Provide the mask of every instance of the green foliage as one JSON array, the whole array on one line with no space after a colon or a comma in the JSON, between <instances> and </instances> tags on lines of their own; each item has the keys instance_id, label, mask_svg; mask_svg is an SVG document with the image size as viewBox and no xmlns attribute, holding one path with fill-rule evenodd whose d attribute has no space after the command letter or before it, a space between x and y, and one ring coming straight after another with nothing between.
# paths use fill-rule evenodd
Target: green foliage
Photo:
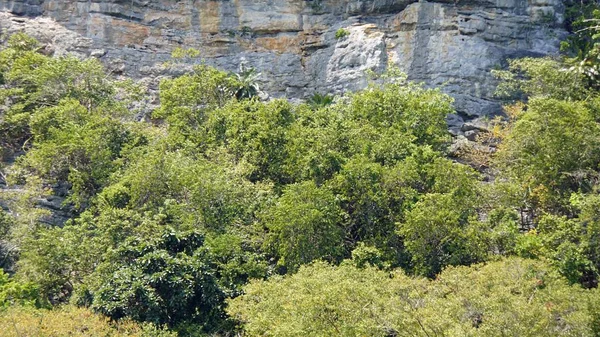
<instances>
[{"instance_id":1,"label":"green foliage","mask_svg":"<svg viewBox=\"0 0 600 337\"><path fill-rule=\"evenodd\" d=\"M99 214L95 214L89 211L85 212L75 221L61 228L38 229L33 236L27 237L21 245L21 255L18 265L18 277L39 284L42 296L54 303L66 302L73 293L77 292L82 304L86 304L85 289L81 289L81 283L97 268L98 264L104 262L110 257L109 253L116 249L129 239L154 240L168 224L168 215L162 213L154 214L150 212L143 213L130 210L108 208Z\"/></svg>"},{"instance_id":2,"label":"green foliage","mask_svg":"<svg viewBox=\"0 0 600 337\"><path fill-rule=\"evenodd\" d=\"M377 247L369 246L362 242L360 242L357 246L352 252L351 259L351 263L358 268L372 267L376 267L382 269L390 266L386 263L385 258L383 254Z\"/></svg>"},{"instance_id":3,"label":"green foliage","mask_svg":"<svg viewBox=\"0 0 600 337\"><path fill-rule=\"evenodd\" d=\"M47 303L41 298L38 286L32 283L22 283L17 281L12 278L1 269L0 270L0 316L2 311L10 306L21 305L21 306L25 305L39 308L42 307L47 306Z\"/></svg>"},{"instance_id":4,"label":"green foliage","mask_svg":"<svg viewBox=\"0 0 600 337\"><path fill-rule=\"evenodd\" d=\"M514 243L512 252L520 256L547 260L552 266L572 283L579 283L587 287L596 287L598 280L598 259L597 198L600 157L598 151L600 138L597 70L598 66L598 21L600 13L596 2L592 1L567 2L566 25L573 33L562 45L565 57L553 59L537 59L529 58L510 61L509 71L497 71L501 81L499 92L527 100L508 108L508 120L498 124L496 136L500 144L492 162L497 178L490 190L495 190L489 196L490 209L517 209L521 215L516 220L525 234L507 237Z\"/></svg>"},{"instance_id":5,"label":"green foliage","mask_svg":"<svg viewBox=\"0 0 600 337\"><path fill-rule=\"evenodd\" d=\"M58 106L39 110L30 120L30 127L33 137L32 147L27 154L19 159L18 165L23 169L23 175L34 174L53 184L64 182L69 182L71 195L69 199L78 208L84 208L90 198L108 183L108 178L116 169L115 160L119 158L121 150L134 137L132 129L117 120L102 115L102 113L92 114L77 101L73 100L60 101Z\"/></svg>"},{"instance_id":6,"label":"green foliage","mask_svg":"<svg viewBox=\"0 0 600 337\"><path fill-rule=\"evenodd\" d=\"M158 211L162 208L168 210L169 215L177 219L179 226L186 229L201 228L221 233L226 231L228 226L235 223L244 224L252 220L252 210L262 200L256 196L261 192L258 186L245 181L240 173L226 163L220 165L201 158L195 159L180 152L163 152L158 149L144 153L120 174L119 179L101 193L98 199L98 206L135 209L146 211Z\"/></svg>"},{"instance_id":7,"label":"green foliage","mask_svg":"<svg viewBox=\"0 0 600 337\"><path fill-rule=\"evenodd\" d=\"M183 322L191 321L212 327L221 315L220 307L223 295L216 282L214 272L208 259L208 253L203 246L203 236L195 232L185 233L170 232L167 228L159 238L151 241L127 240L102 264L98 266L96 271L91 277L89 291L92 298L92 308L114 319L128 317L137 321L173 325Z\"/></svg>"},{"instance_id":8,"label":"green foliage","mask_svg":"<svg viewBox=\"0 0 600 337\"><path fill-rule=\"evenodd\" d=\"M7 106L0 114L0 146L12 154L21 147L30 151L18 159L17 174L11 179L17 183L40 178L47 185L69 185L69 201L78 209L85 208L89 200L107 181L108 176L114 171L113 161L119 157L120 151L131 138L131 127L122 120L128 113L128 105L140 91L128 81L117 81L106 75L103 67L97 59L81 60L71 56L53 58L37 53L37 42L22 34L14 34L9 40L8 46L0 51L0 71L3 75L4 84L0 91L0 98Z\"/></svg>"},{"instance_id":9,"label":"green foliage","mask_svg":"<svg viewBox=\"0 0 600 337\"><path fill-rule=\"evenodd\" d=\"M474 209L472 205L462 203L451 194L444 194L432 193L424 196L406 216L406 221L399 226L399 233L404 239L407 251L411 254L412 262L416 272L423 275L433 276L440 272L443 267L450 265L466 265L484 260L488 252L486 233L487 229L475 219Z\"/></svg>"},{"instance_id":10,"label":"green foliage","mask_svg":"<svg viewBox=\"0 0 600 337\"><path fill-rule=\"evenodd\" d=\"M490 251L494 253L494 254L505 255L515 254L518 240L523 237L519 232L519 218L517 212L512 209L499 207L489 211L487 220L485 225L490 229L489 238Z\"/></svg>"},{"instance_id":11,"label":"green foliage","mask_svg":"<svg viewBox=\"0 0 600 337\"><path fill-rule=\"evenodd\" d=\"M89 272L89 264L79 259L77 246L79 235L71 231L67 226L65 230L58 228L38 231L35 236L27 236L22 244L23 249L18 264L19 277L39 285L41 295L47 300L54 304L65 301L72 292L74 281L79 280L83 277L82 273Z\"/></svg>"},{"instance_id":12,"label":"green foliage","mask_svg":"<svg viewBox=\"0 0 600 337\"><path fill-rule=\"evenodd\" d=\"M399 272L389 273L372 268L358 269L348 264L337 267L321 263L301 267L298 273L285 277L274 277L267 281L253 281L246 288L246 294L229 302L228 312L243 322L246 336L273 336L434 336L555 336L592 335L597 313L593 309L600 298L598 292L569 286L563 279L553 274L550 267L540 262L513 258L484 265L450 268L440 274L436 280L412 279Z\"/></svg>"},{"instance_id":13,"label":"green foliage","mask_svg":"<svg viewBox=\"0 0 600 337\"><path fill-rule=\"evenodd\" d=\"M183 49L185 48L176 47L178 48L174 48L170 56L174 59L193 58L198 58L201 54L199 50L193 48L189 48Z\"/></svg>"},{"instance_id":14,"label":"green foliage","mask_svg":"<svg viewBox=\"0 0 600 337\"><path fill-rule=\"evenodd\" d=\"M0 240L2 240L7 239L11 229L14 225L14 218L1 208L0 209Z\"/></svg>"},{"instance_id":15,"label":"green foliage","mask_svg":"<svg viewBox=\"0 0 600 337\"><path fill-rule=\"evenodd\" d=\"M600 18L600 5L594 1L580 1L582 2L568 4L565 12L567 27L573 34L569 36L566 40L561 42L561 50L572 58L566 58L566 63L571 66L568 71L582 75L588 79L588 84L598 90L600 59L600 32L599 28Z\"/></svg>"},{"instance_id":16,"label":"green foliage","mask_svg":"<svg viewBox=\"0 0 600 337\"><path fill-rule=\"evenodd\" d=\"M348 154L348 131L349 127L343 112L331 107L313 111L309 109L298 109L296 123L292 124L287 131L288 140L284 147L287 154L285 162L285 171L293 181L313 180L318 184L322 184L340 170Z\"/></svg>"},{"instance_id":17,"label":"green foliage","mask_svg":"<svg viewBox=\"0 0 600 337\"><path fill-rule=\"evenodd\" d=\"M406 251L410 254L412 267L416 273L433 277L447 265L467 265L487 259L488 254L492 252L503 253L512 242L503 242L502 233L505 229L492 219L486 223L478 220L479 201L481 197L477 182L478 176L473 170L466 166L458 164L442 158L435 158L421 168L426 178L422 180L421 187L427 186L415 203L410 203L407 211L398 226L398 234L403 238ZM406 172L407 167L401 169ZM412 184L417 185L418 180Z\"/></svg>"},{"instance_id":18,"label":"green foliage","mask_svg":"<svg viewBox=\"0 0 600 337\"><path fill-rule=\"evenodd\" d=\"M341 39L349 35L350 33L347 29L343 28L339 28L336 32L335 34L335 38L337 39Z\"/></svg>"},{"instance_id":19,"label":"green foliage","mask_svg":"<svg viewBox=\"0 0 600 337\"><path fill-rule=\"evenodd\" d=\"M524 233L518 237L515 246L515 251L516 255L526 258L530 258L534 259L539 258L543 256L542 252L544 248L542 240L535 229Z\"/></svg>"},{"instance_id":20,"label":"green foliage","mask_svg":"<svg viewBox=\"0 0 600 337\"><path fill-rule=\"evenodd\" d=\"M514 258L469 268L463 266L444 270L434 283L436 299L430 304L431 319L436 320L436 313L441 312L440 307L445 309L442 320L462 323L463 328L458 328L454 322L446 328L450 335L499 336L552 336L593 335L598 313L592 309L600 298L597 290L587 290L571 286L562 278L555 274L551 267L541 262Z\"/></svg>"},{"instance_id":21,"label":"green foliage","mask_svg":"<svg viewBox=\"0 0 600 337\"><path fill-rule=\"evenodd\" d=\"M437 150L442 149L449 139L445 117L453 111L452 105L453 99L437 90L426 89L419 85L411 83L397 82L389 80L381 86L373 86L366 90L355 93L348 105L350 117L360 123L368 123L374 126L376 133L384 133L380 141L392 141L392 145L399 146L398 141L393 142L393 137L399 137L401 142L408 143L406 140L419 145L428 145Z\"/></svg>"},{"instance_id":22,"label":"green foliage","mask_svg":"<svg viewBox=\"0 0 600 337\"><path fill-rule=\"evenodd\" d=\"M237 99L248 99L256 96L261 93L259 85L258 80L262 73L258 73L254 67L247 67L244 63L240 64L239 72L233 75L239 84L235 90L234 94Z\"/></svg>"},{"instance_id":23,"label":"green foliage","mask_svg":"<svg viewBox=\"0 0 600 337\"><path fill-rule=\"evenodd\" d=\"M504 175L520 186L522 190L527 191L528 197L534 207L540 207L544 209L557 209L566 204L565 200L574 190L590 191L595 179L594 171L600 162L600 126L597 121L596 112L583 102L573 102L547 98L537 97L531 99L526 110L520 113L500 147L496 160Z\"/></svg>"},{"instance_id":24,"label":"green foliage","mask_svg":"<svg viewBox=\"0 0 600 337\"><path fill-rule=\"evenodd\" d=\"M348 216L345 224L347 240L354 242L369 240L385 240L393 232L389 218L389 211L386 195L380 192L383 178L383 168L380 164L371 162L366 158L361 156L350 159L342 169L329 183L331 189L340 196L340 205Z\"/></svg>"},{"instance_id":25,"label":"green foliage","mask_svg":"<svg viewBox=\"0 0 600 337\"><path fill-rule=\"evenodd\" d=\"M587 232L577 220L550 215L546 215L540 219L538 227L539 236L542 244L541 254L548 257L551 261L563 275L573 283L582 281L585 276L589 277L595 274L595 266L589 259L588 251L590 242L581 242L586 236ZM598 233L593 233L592 236L598 236Z\"/></svg>"},{"instance_id":26,"label":"green foliage","mask_svg":"<svg viewBox=\"0 0 600 337\"><path fill-rule=\"evenodd\" d=\"M226 146L236 162L248 163L250 172L248 177L250 181L269 180L273 182L282 184L289 181L283 169L287 155L285 147L287 130L294 121L294 113L296 108L284 100L275 100L265 103L254 100L245 100L236 102L232 102L228 105L212 112L207 123L209 136L212 142L219 146Z\"/></svg>"},{"instance_id":27,"label":"green foliage","mask_svg":"<svg viewBox=\"0 0 600 337\"><path fill-rule=\"evenodd\" d=\"M340 224L342 216L342 211L338 204L336 199L332 192L323 187L319 188L311 181L305 183L289 185L285 188L282 195L274 206L269 209L263 220L265 227L269 230L270 240L280 258L278 263L286 267L290 271L296 270L300 265L309 263L316 259L323 259L331 261L335 261L343 256L344 248L343 244L344 232Z\"/></svg>"},{"instance_id":28,"label":"green foliage","mask_svg":"<svg viewBox=\"0 0 600 337\"><path fill-rule=\"evenodd\" d=\"M396 293L409 296L413 288L409 278L398 272L391 277L386 273L373 268L358 269L348 265L336 267L323 263L317 263L301 267L297 274L287 277L273 277L267 281L253 281L245 288L246 294L229 302L228 313L244 322L245 333L249 336L262 336L266 335L283 336L375 336L387 335L394 327L386 314L399 308L394 297Z\"/></svg>"},{"instance_id":29,"label":"green foliage","mask_svg":"<svg viewBox=\"0 0 600 337\"><path fill-rule=\"evenodd\" d=\"M568 71L564 64L558 60L547 58L523 58L519 59L510 60L508 70L492 70L492 73L501 80L496 93L498 97L511 100L522 100L530 97L551 98L559 100L579 99L583 99L589 96L590 92L585 77L576 72Z\"/></svg>"},{"instance_id":30,"label":"green foliage","mask_svg":"<svg viewBox=\"0 0 600 337\"><path fill-rule=\"evenodd\" d=\"M140 325L129 321L111 321L106 317L94 313L87 309L70 306L66 306L51 310L35 310L28 307L16 306L0 313L0 330L8 336L31 336L82 337L95 336L118 337L177 337L176 333L170 332L163 328L159 328L149 324Z\"/></svg>"},{"instance_id":31,"label":"green foliage","mask_svg":"<svg viewBox=\"0 0 600 337\"><path fill-rule=\"evenodd\" d=\"M204 65L195 67L192 73L171 79L162 80L160 84L160 108L153 112L153 117L163 119L168 123L170 132L169 136L177 143L188 141L199 142L198 133L206 119L206 112L224 105L233 98L233 92L240 84L225 72Z\"/></svg>"},{"instance_id":32,"label":"green foliage","mask_svg":"<svg viewBox=\"0 0 600 337\"><path fill-rule=\"evenodd\" d=\"M56 105L62 100L67 99L76 100L84 108L90 111L102 106L114 111L123 110L124 104L115 100L118 87L124 87L125 83L120 83L106 76L103 68L99 61L92 58L83 61L71 56L51 58L37 52L37 42L23 34L15 34L10 37L6 48L0 50L0 71L4 85L0 91L0 99L7 102L7 107L2 113L3 117L0 123L0 139L2 139L2 147L14 150L24 142L30 135L28 128L28 124L31 117L36 114L37 109L49 107Z\"/></svg>"},{"instance_id":33,"label":"green foliage","mask_svg":"<svg viewBox=\"0 0 600 337\"><path fill-rule=\"evenodd\" d=\"M545 257L553 264L560 273L573 283L580 283L589 287L596 286L600 269L600 250L598 244L600 240L600 215L598 211L600 204L600 197L596 194L574 194L571 199L572 206L578 211L579 217L573 218L552 214L547 214L541 217L539 221L537 235L538 247L528 247L529 254Z\"/></svg>"},{"instance_id":34,"label":"green foliage","mask_svg":"<svg viewBox=\"0 0 600 337\"><path fill-rule=\"evenodd\" d=\"M165 336L176 330L181 336L232 335L238 322L248 335L309 336L589 336L600 331L600 300L597 292L578 287L596 287L600 268L599 176L600 102L595 85L585 73L571 70L568 59L528 59L511 61L509 70L496 72L502 80L501 91L526 100L507 110L506 120L496 118L489 133L496 151L489 150L487 180L468 166L445 157L450 139L445 119L453 110L451 97L408 81L395 67L381 75L370 73L374 81L364 90L333 99L327 95L315 95L304 105L278 99L265 102L255 98L260 92L256 70L242 66L239 74L229 74L200 64L186 74L160 82L160 104L150 120L134 121L130 112L142 89L107 75L97 60L43 56L36 41L17 33L0 52L0 97L7 107L0 112L0 143L2 159L17 157L15 163L2 163L3 179L12 189L0 191L10 210L0 212L0 248L19 253L17 264L1 262L14 277L0 273L0 304L7 307L3 314L25 333L44 335L47 328L64 335L55 322L90 317L87 323L73 323L100 335ZM104 317L71 307L50 311L28 311L21 305L47 305L70 302L107 315L117 323L105 323ZM71 218L59 226L48 225L47 200L59 199ZM199 51L176 49L174 57L196 58ZM31 321L37 317L48 317L48 324ZM539 260L535 261L506 257L513 255ZM138 326L127 319L150 323ZM430 279L407 277L404 272Z\"/></svg>"},{"instance_id":35,"label":"green foliage","mask_svg":"<svg viewBox=\"0 0 600 337\"><path fill-rule=\"evenodd\" d=\"M312 109L317 109L325 107L332 104L334 99L334 97L328 94L325 94L315 93L307 99L307 103L311 106Z\"/></svg>"},{"instance_id":36,"label":"green foliage","mask_svg":"<svg viewBox=\"0 0 600 337\"><path fill-rule=\"evenodd\" d=\"M261 242L254 242L245 237L246 233L236 233L236 231L231 231L226 234L207 237L206 246L210 255L209 259L215 267L218 284L228 297L234 297L242 293L242 286L246 284L249 279L260 279L266 277L270 272L270 267L266 260L265 255L267 255L260 250Z\"/></svg>"}]
</instances>

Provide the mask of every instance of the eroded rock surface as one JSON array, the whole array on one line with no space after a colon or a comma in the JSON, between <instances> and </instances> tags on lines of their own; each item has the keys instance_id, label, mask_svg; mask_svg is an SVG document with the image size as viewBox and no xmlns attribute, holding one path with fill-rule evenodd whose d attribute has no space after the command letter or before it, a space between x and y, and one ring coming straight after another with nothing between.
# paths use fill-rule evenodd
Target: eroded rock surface
<instances>
[{"instance_id":1,"label":"eroded rock surface","mask_svg":"<svg viewBox=\"0 0 600 337\"><path fill-rule=\"evenodd\" d=\"M234 72L242 61L262 72L263 88L273 97L304 98L316 92L340 93L366 86L365 69L381 71L392 61L408 74L410 79L441 87L455 97L458 115L450 118L451 129L460 134L462 124L470 119L496 113L500 106L493 98L496 82L490 73L491 68L503 66L508 58L530 55L538 56L557 52L560 41L566 33L561 29L564 9L561 0L481 0L433 2L404 0L190 0L183 1L163 0L0 0L0 27L5 33L23 30L43 41L55 53L73 53L101 58L114 73L141 79L154 86L161 77L173 75L173 69L162 66L175 47L191 47L200 49L204 62ZM336 31L341 28L347 30L347 36L336 40Z\"/></svg>"}]
</instances>

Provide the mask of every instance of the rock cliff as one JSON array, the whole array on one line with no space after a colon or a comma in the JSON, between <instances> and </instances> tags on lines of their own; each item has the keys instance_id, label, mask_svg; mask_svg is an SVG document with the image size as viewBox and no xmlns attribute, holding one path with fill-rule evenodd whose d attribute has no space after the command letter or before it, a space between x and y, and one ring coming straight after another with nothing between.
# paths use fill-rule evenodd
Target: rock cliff
<instances>
[{"instance_id":1,"label":"rock cliff","mask_svg":"<svg viewBox=\"0 0 600 337\"><path fill-rule=\"evenodd\" d=\"M458 114L449 120L456 131L465 120L498 112L499 104L492 99L496 83L490 72L491 68L503 66L508 58L530 55L538 56L557 52L560 40L566 34L562 28L564 7L561 0L463 0L434 2L405 0L62 0L0 0L0 27L5 33L23 30L47 43L53 53L71 52L100 58L115 72L147 81L153 87L162 76L173 75L163 65L174 47L191 47L199 49L204 62L228 70L235 70L242 61L262 72L263 88L273 97L303 98L316 92L340 93L366 86L365 69L384 70L391 61L408 74L410 79L441 87L455 97ZM349 35L338 39L335 35L339 28L345 29Z\"/></svg>"}]
</instances>

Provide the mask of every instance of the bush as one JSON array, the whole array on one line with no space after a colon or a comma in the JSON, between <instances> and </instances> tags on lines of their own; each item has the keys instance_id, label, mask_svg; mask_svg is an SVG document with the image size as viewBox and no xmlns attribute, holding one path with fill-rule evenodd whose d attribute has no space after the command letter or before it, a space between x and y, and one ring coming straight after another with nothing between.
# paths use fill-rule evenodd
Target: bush
<instances>
[{"instance_id":1,"label":"bush","mask_svg":"<svg viewBox=\"0 0 600 337\"><path fill-rule=\"evenodd\" d=\"M344 251L343 241L344 237L344 229L340 226L342 211L338 204L334 195L327 189L318 187L311 181L299 184L288 185L274 207L267 210L264 219L264 224L269 230L271 236L270 241L280 259L278 263L287 267L289 271L294 271L301 265L311 262L316 259L325 259L331 261L336 261L343 255Z\"/></svg>"},{"instance_id":2,"label":"bush","mask_svg":"<svg viewBox=\"0 0 600 337\"><path fill-rule=\"evenodd\" d=\"M209 255L204 245L204 237L197 232L179 233L166 229L160 237L149 242L145 240L133 239L126 240L88 279L89 295L92 299L92 308L114 319L129 318L141 322L149 322L161 325L166 324L174 326L180 323L191 322L213 327L222 319L221 305L224 295L217 283L215 272L208 259Z\"/></svg>"},{"instance_id":3,"label":"bush","mask_svg":"<svg viewBox=\"0 0 600 337\"><path fill-rule=\"evenodd\" d=\"M447 265L466 265L485 260L489 251L488 240L489 230L476 220L472 205L464 205L451 194L445 194L431 193L424 196L406 216L406 221L399 226L399 234L404 239L406 250L410 253L414 270L417 274L433 277Z\"/></svg>"},{"instance_id":4,"label":"bush","mask_svg":"<svg viewBox=\"0 0 600 337\"><path fill-rule=\"evenodd\" d=\"M337 39L341 39L349 35L350 33L349 31L343 28L339 28L336 32L335 34L335 38Z\"/></svg>"},{"instance_id":5,"label":"bush","mask_svg":"<svg viewBox=\"0 0 600 337\"><path fill-rule=\"evenodd\" d=\"M98 336L115 337L177 337L176 333L150 325L140 325L130 321L112 321L108 318L94 313L87 309L70 306L66 306L50 310L35 310L30 308L15 306L4 312L0 311L0 331L7 336L29 336L78 337Z\"/></svg>"},{"instance_id":6,"label":"bush","mask_svg":"<svg viewBox=\"0 0 600 337\"><path fill-rule=\"evenodd\" d=\"M594 173L600 162L600 125L597 121L597 113L584 102L566 101L539 97L531 99L526 109L521 111L515 122L511 126L495 158L496 166L502 170L500 174L515 184L527 198L533 208L549 211L564 211L568 206L568 199L571 193L579 191L589 192L595 183L597 173Z\"/></svg>"},{"instance_id":7,"label":"bush","mask_svg":"<svg viewBox=\"0 0 600 337\"><path fill-rule=\"evenodd\" d=\"M0 312L7 307L14 305L27 305L39 308L48 305L48 304L40 295L39 287L32 283L22 283L17 281L12 278L1 269L0 270Z\"/></svg>"},{"instance_id":8,"label":"bush","mask_svg":"<svg viewBox=\"0 0 600 337\"><path fill-rule=\"evenodd\" d=\"M253 281L247 286L245 295L229 301L228 312L243 322L246 336L426 336L440 335L449 336L592 336L599 317L596 309L600 299L598 291L569 286L565 280L552 272L550 267L542 262L513 258L487 264L468 267L452 267L442 272L436 280L412 279L399 272L390 273L371 268L359 269L347 264L335 267L321 262L301 267L297 274L286 277L274 277L267 281Z\"/></svg>"}]
</instances>

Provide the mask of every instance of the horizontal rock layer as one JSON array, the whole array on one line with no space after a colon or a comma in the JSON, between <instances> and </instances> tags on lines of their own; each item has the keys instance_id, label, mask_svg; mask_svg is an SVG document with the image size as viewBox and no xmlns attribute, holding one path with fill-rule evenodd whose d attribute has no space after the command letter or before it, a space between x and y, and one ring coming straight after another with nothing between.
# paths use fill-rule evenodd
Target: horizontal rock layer
<instances>
[{"instance_id":1,"label":"horizontal rock layer","mask_svg":"<svg viewBox=\"0 0 600 337\"><path fill-rule=\"evenodd\" d=\"M144 80L154 87L161 77L173 75L173 68L163 67L175 47L200 49L203 62L228 70L236 70L242 61L262 72L263 89L275 97L304 98L316 92L340 93L366 86L365 70L383 71L391 61L406 72L410 79L441 87L455 97L458 114L449 120L457 131L465 120L498 112L500 105L493 98L496 82L489 72L492 68L504 66L508 58L530 55L537 56L556 53L561 39L567 34L561 29L563 8L561 0L483 0L432 2L405 0L198 0L95 0L87 1L65 0L0 0L0 28L6 33L23 30L45 42L56 53L73 53L101 58L113 72ZM335 36L341 27L350 34L339 39Z\"/></svg>"}]
</instances>

